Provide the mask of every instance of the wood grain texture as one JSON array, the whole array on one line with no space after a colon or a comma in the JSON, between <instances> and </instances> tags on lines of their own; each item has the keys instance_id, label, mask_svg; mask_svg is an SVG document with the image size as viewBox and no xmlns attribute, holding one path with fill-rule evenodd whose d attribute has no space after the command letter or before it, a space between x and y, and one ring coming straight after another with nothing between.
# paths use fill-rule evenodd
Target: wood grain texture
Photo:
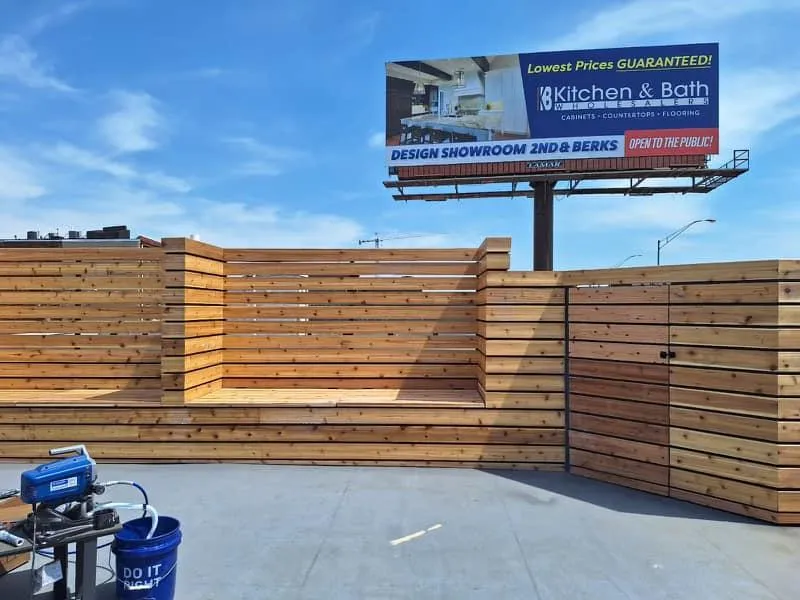
<instances>
[{"instance_id":1,"label":"wood grain texture","mask_svg":"<svg viewBox=\"0 0 800 600\"><path fill-rule=\"evenodd\" d=\"M800 394L800 381L797 376L755 371L739 371L724 369L716 369L697 367L671 366L669 370L671 384L676 386L726 392L727 391L739 393L777 397L782 395L793 396Z\"/></svg>"},{"instance_id":2,"label":"wood grain texture","mask_svg":"<svg viewBox=\"0 0 800 600\"><path fill-rule=\"evenodd\" d=\"M764 280L773 281L780 279L779 260L766 260L678 265L672 266L615 268L611 269L577 270L558 273L560 282L566 285L624 285L661 284L668 283L675 284L695 282L701 283L714 282L744 282Z\"/></svg>"},{"instance_id":3,"label":"wood grain texture","mask_svg":"<svg viewBox=\"0 0 800 600\"><path fill-rule=\"evenodd\" d=\"M350 262L328 263L274 263L252 262L242 263L236 262L228 263L225 268L225 275L232 276L252 275L264 277L287 276L331 276L344 277L366 275L390 275L397 276L410 275L414 276L427 275L458 277L478 275L478 265L474 263L413 261L415 262Z\"/></svg>"},{"instance_id":4,"label":"wood grain texture","mask_svg":"<svg viewBox=\"0 0 800 600\"><path fill-rule=\"evenodd\" d=\"M669 483L669 468L666 466L649 464L644 462L578 450L572 450L570 454L570 468L574 472L575 467L587 469L603 473L655 484L666 488ZM663 495L666 495L666 490L663 490Z\"/></svg>"},{"instance_id":5,"label":"wood grain texture","mask_svg":"<svg viewBox=\"0 0 800 600\"><path fill-rule=\"evenodd\" d=\"M672 448L670 452L670 465L675 468L758 485L774 488L783 487L779 469L768 465L701 452L691 451L679 448Z\"/></svg>"},{"instance_id":6,"label":"wood grain texture","mask_svg":"<svg viewBox=\"0 0 800 600\"><path fill-rule=\"evenodd\" d=\"M578 476L585 477L624 487L635 489L657 495L666 496L669 494L669 488L664 485L655 484L650 482L615 474L620 469L616 463L614 465L615 473L597 471L583 466L575 466L570 468L570 473Z\"/></svg>"},{"instance_id":7,"label":"wood grain texture","mask_svg":"<svg viewBox=\"0 0 800 600\"><path fill-rule=\"evenodd\" d=\"M562 286L561 274L557 272L515 271L509 271L507 272L488 272L481 274L478 278L478 289L493 288L550 288Z\"/></svg>"},{"instance_id":8,"label":"wood grain texture","mask_svg":"<svg viewBox=\"0 0 800 600\"><path fill-rule=\"evenodd\" d=\"M494 391L488 392L481 389L481 395L487 408L495 408L535 410L564 410L565 406L565 394L560 392L512 392Z\"/></svg>"},{"instance_id":9,"label":"wood grain texture","mask_svg":"<svg viewBox=\"0 0 800 600\"><path fill-rule=\"evenodd\" d=\"M564 343L562 340L518 340L492 339L478 338L478 350L487 357L563 357L565 354Z\"/></svg>"},{"instance_id":10,"label":"wood grain texture","mask_svg":"<svg viewBox=\"0 0 800 600\"><path fill-rule=\"evenodd\" d=\"M606 307L610 305L630 305L645 304L666 305L670 301L669 286L616 286L612 287L581 287L571 288L569 292L569 302L572 306L585 304Z\"/></svg>"},{"instance_id":11,"label":"wood grain texture","mask_svg":"<svg viewBox=\"0 0 800 600\"><path fill-rule=\"evenodd\" d=\"M279 442L396 443L442 443L537 445L564 446L563 430L552 428L422 426L400 425L254 425L125 425L102 428L60 424L55 426L39 425L0 425L0 442L70 442L80 438L87 443L116 442L244 442L248 443Z\"/></svg>"},{"instance_id":12,"label":"wood grain texture","mask_svg":"<svg viewBox=\"0 0 800 600\"><path fill-rule=\"evenodd\" d=\"M575 376L574 369L570 369L570 389L573 394L631 401L653 403L665 405L669 403L671 388L665 384L653 384L631 381L608 379L599 379L591 377Z\"/></svg>"},{"instance_id":13,"label":"wood grain texture","mask_svg":"<svg viewBox=\"0 0 800 600\"><path fill-rule=\"evenodd\" d=\"M389 292L404 291L411 292L458 291L474 291L477 286L475 277L365 277L350 276L346 277L329 276L325 277L265 277L229 276L223 279L226 291L240 290L257 291L288 291L299 292L303 290L324 292L331 291L385 291Z\"/></svg>"},{"instance_id":14,"label":"wood grain texture","mask_svg":"<svg viewBox=\"0 0 800 600\"><path fill-rule=\"evenodd\" d=\"M729 413L755 416L776 419L780 416L780 401L776 398L757 395L683 388L675 386L670 388L670 404L674 407L681 407L712 410L718 413Z\"/></svg>"},{"instance_id":15,"label":"wood grain texture","mask_svg":"<svg viewBox=\"0 0 800 600\"><path fill-rule=\"evenodd\" d=\"M793 349L781 341L780 337L784 330L776 328L721 327L711 326L672 325L669 332L670 340L673 344L688 346L743 348L748 348L768 350L777 350L781 348Z\"/></svg>"},{"instance_id":16,"label":"wood grain texture","mask_svg":"<svg viewBox=\"0 0 800 600\"><path fill-rule=\"evenodd\" d=\"M570 430L569 435L570 447L590 452L660 465L668 465L668 448L660 445L616 438L585 432Z\"/></svg>"},{"instance_id":17,"label":"wood grain texture","mask_svg":"<svg viewBox=\"0 0 800 600\"><path fill-rule=\"evenodd\" d=\"M670 361L670 365L680 365L778 372L792 372L800 370L800 353L780 353L773 350L755 349L692 347L672 345L671 350L676 354Z\"/></svg>"},{"instance_id":18,"label":"wood grain texture","mask_svg":"<svg viewBox=\"0 0 800 600\"><path fill-rule=\"evenodd\" d=\"M669 429L664 425L657 425L636 420L621 419L616 417L601 416L579 413L571 413L570 426L571 431L580 431L595 434L662 445L669 445Z\"/></svg>"},{"instance_id":19,"label":"wood grain texture","mask_svg":"<svg viewBox=\"0 0 800 600\"><path fill-rule=\"evenodd\" d=\"M742 282L738 283L687 284L670 286L670 303L675 304L774 304L780 301L800 301L800 286L789 284L783 285L777 282Z\"/></svg>"},{"instance_id":20,"label":"wood grain texture","mask_svg":"<svg viewBox=\"0 0 800 600\"><path fill-rule=\"evenodd\" d=\"M315 306L341 305L346 306L418 306L441 305L468 306L476 304L475 294L469 291L447 292L415 292L409 293L402 291L361 291L357 294L345 292L329 291L309 291L305 292L283 291L263 291L237 290L224 293L224 302L226 306L260 304L272 305L277 304L304 304Z\"/></svg>"},{"instance_id":21,"label":"wood grain texture","mask_svg":"<svg viewBox=\"0 0 800 600\"><path fill-rule=\"evenodd\" d=\"M670 410L666 405L653 404L595 397L577 394L570 392L570 413L580 413L665 426L669 424Z\"/></svg>"},{"instance_id":22,"label":"wood grain texture","mask_svg":"<svg viewBox=\"0 0 800 600\"><path fill-rule=\"evenodd\" d=\"M569 346L569 356L576 359L599 359L613 361L636 362L650 364L666 363L666 358L660 358L660 353L665 350L665 345L656 343L650 344L640 344L609 342L583 341L570 341Z\"/></svg>"},{"instance_id":23,"label":"wood grain texture","mask_svg":"<svg viewBox=\"0 0 800 600\"><path fill-rule=\"evenodd\" d=\"M609 323L580 323L574 322L570 318L569 331L569 338L574 341L615 342L624 342L637 344L667 343L669 329L668 325L613 324Z\"/></svg>"},{"instance_id":24,"label":"wood grain texture","mask_svg":"<svg viewBox=\"0 0 800 600\"><path fill-rule=\"evenodd\" d=\"M670 497L676 499L727 512L775 524L800 524L800 515L782 514L776 512L737 502L709 496L704 494L671 487L670 492Z\"/></svg>"},{"instance_id":25,"label":"wood grain texture","mask_svg":"<svg viewBox=\"0 0 800 600\"><path fill-rule=\"evenodd\" d=\"M773 419L750 416L727 414L702 410L696 410L674 406L670 407L669 421L672 426L678 428L695 430L763 441L778 442L778 422Z\"/></svg>"},{"instance_id":26,"label":"wood grain texture","mask_svg":"<svg viewBox=\"0 0 800 600\"><path fill-rule=\"evenodd\" d=\"M561 288L506 288L488 287L480 290L477 294L477 298L478 304L503 304L526 305L563 305L565 300L565 290Z\"/></svg>"},{"instance_id":27,"label":"wood grain texture","mask_svg":"<svg viewBox=\"0 0 800 600\"><path fill-rule=\"evenodd\" d=\"M782 460L779 453L780 445L767 442L734 437L713 433L671 427L670 432L670 445L675 448L680 448L719 455L771 465L781 464ZM793 466L788 458L786 466Z\"/></svg>"},{"instance_id":28,"label":"wood grain texture","mask_svg":"<svg viewBox=\"0 0 800 600\"><path fill-rule=\"evenodd\" d=\"M766 487L714 476L673 468L670 474L670 481L671 489L676 489L703 495L744 505L772 511L778 511L778 495L776 491Z\"/></svg>"},{"instance_id":29,"label":"wood grain texture","mask_svg":"<svg viewBox=\"0 0 800 600\"><path fill-rule=\"evenodd\" d=\"M667 385L670 381L670 369L667 365L623 362L608 360L600 360L576 358L570 360L570 376L591 377L625 383L630 382Z\"/></svg>"},{"instance_id":30,"label":"wood grain texture","mask_svg":"<svg viewBox=\"0 0 800 600\"><path fill-rule=\"evenodd\" d=\"M515 323L509 322L500 323L482 322L478 326L479 333L484 339L491 340L502 340L506 339L527 340L547 339L552 340L564 340L565 326L563 322L555 323L546 323L542 322L528 323L519 322Z\"/></svg>"},{"instance_id":31,"label":"wood grain texture","mask_svg":"<svg viewBox=\"0 0 800 600\"><path fill-rule=\"evenodd\" d=\"M669 312L670 323L680 325L715 325L722 326L775 327L781 324L779 316L778 303L770 305L671 305ZM788 316L789 310L796 307L786 306Z\"/></svg>"},{"instance_id":32,"label":"wood grain texture","mask_svg":"<svg viewBox=\"0 0 800 600\"><path fill-rule=\"evenodd\" d=\"M319 263L341 263L375 261L382 262L415 262L419 261L438 262L475 262L483 256L474 248L444 249L376 249L366 248L344 249L275 249L225 248L224 253L224 261L231 263L302 263L306 262Z\"/></svg>"},{"instance_id":33,"label":"wood grain texture","mask_svg":"<svg viewBox=\"0 0 800 600\"><path fill-rule=\"evenodd\" d=\"M570 323L625 324L655 325L668 323L666 307L643 305L613 305L609 306L595 305L570 305L569 312Z\"/></svg>"},{"instance_id":34,"label":"wood grain texture","mask_svg":"<svg viewBox=\"0 0 800 600\"><path fill-rule=\"evenodd\" d=\"M293 460L441 460L564 463L564 448L556 446L540 446L441 444L419 443L396 444L386 443L318 443L266 442L262 443L216 442L201 443L187 442L102 442L93 444L92 452L93 457L107 460L123 458L144 460L157 459L177 459L190 457L194 460L232 460L239 459L268 460L272 459ZM23 459L40 457L48 452L48 444L40 442L10 442L0 445L0 456L4 459Z\"/></svg>"},{"instance_id":35,"label":"wood grain texture","mask_svg":"<svg viewBox=\"0 0 800 600\"><path fill-rule=\"evenodd\" d=\"M380 404L373 401L380 396L370 396L368 400L348 398L347 391L331 390L331 395L338 395L342 403L314 404L313 398L305 404L297 402L284 404L280 396L287 397L285 390L239 390L223 389L179 407L165 407L153 402L141 402L114 407L111 402L103 399L113 395L110 391L103 394L100 400L90 404L77 402L75 391L71 391L72 397L53 405L53 396L42 393L35 399L27 391L28 399L18 405L4 404L0 422L10 425L69 424L91 426L131 425L250 425L254 424L275 425L389 425L560 428L564 423L564 412L552 410L502 410L478 408L479 398L470 409L454 405L436 405L436 399L445 397L440 389L427 396L430 406L422 402L411 403L403 399L408 390L398 400L391 395L398 390L388 390ZM124 390L126 397L133 391Z\"/></svg>"}]
</instances>

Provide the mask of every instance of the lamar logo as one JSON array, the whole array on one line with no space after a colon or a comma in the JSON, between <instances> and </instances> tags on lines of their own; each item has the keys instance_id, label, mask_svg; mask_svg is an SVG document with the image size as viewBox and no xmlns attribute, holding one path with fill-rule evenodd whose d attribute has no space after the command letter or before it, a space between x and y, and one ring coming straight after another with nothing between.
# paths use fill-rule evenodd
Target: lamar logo
<instances>
[{"instance_id":1,"label":"lamar logo","mask_svg":"<svg viewBox=\"0 0 800 600\"><path fill-rule=\"evenodd\" d=\"M564 168L564 160L540 160L538 161L529 161L527 164L527 168L533 170L551 170L560 169Z\"/></svg>"},{"instance_id":2,"label":"lamar logo","mask_svg":"<svg viewBox=\"0 0 800 600\"><path fill-rule=\"evenodd\" d=\"M538 110L543 111L549 111L553 109L553 88L550 86L543 86L538 88L537 89L537 98Z\"/></svg>"}]
</instances>

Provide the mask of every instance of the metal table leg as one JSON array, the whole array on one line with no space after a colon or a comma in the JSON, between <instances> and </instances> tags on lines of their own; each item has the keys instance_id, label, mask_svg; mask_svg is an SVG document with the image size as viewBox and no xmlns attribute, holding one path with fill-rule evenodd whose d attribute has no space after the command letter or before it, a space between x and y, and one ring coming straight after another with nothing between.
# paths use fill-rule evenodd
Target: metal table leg
<instances>
[{"instance_id":1,"label":"metal table leg","mask_svg":"<svg viewBox=\"0 0 800 600\"><path fill-rule=\"evenodd\" d=\"M62 575L62 578L58 581L54 583L53 592L54 600L68 600L68 544L53 547L53 554L54 560L60 563Z\"/></svg>"},{"instance_id":2,"label":"metal table leg","mask_svg":"<svg viewBox=\"0 0 800 600\"><path fill-rule=\"evenodd\" d=\"M95 600L96 596L97 545L98 547L97 538L76 543L76 574L75 578L76 596L81 600Z\"/></svg>"}]
</instances>

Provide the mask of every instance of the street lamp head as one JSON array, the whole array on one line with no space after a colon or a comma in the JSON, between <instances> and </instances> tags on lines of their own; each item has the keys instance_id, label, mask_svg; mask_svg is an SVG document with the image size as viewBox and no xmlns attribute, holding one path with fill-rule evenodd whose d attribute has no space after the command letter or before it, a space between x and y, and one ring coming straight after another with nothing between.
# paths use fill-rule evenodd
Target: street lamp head
<instances>
[{"instance_id":1,"label":"street lamp head","mask_svg":"<svg viewBox=\"0 0 800 600\"><path fill-rule=\"evenodd\" d=\"M716 223L716 219L705 219L705 222L712 223Z\"/></svg>"}]
</instances>

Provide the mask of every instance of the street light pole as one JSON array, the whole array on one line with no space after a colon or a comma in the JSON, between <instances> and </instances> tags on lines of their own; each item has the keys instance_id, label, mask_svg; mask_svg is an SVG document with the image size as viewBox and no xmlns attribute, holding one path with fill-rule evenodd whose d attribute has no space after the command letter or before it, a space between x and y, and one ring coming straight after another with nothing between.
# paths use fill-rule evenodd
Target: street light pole
<instances>
[{"instance_id":1,"label":"street light pole","mask_svg":"<svg viewBox=\"0 0 800 600\"><path fill-rule=\"evenodd\" d=\"M643 255L641 254L634 254L629 256L615 265L614 264L614 268L622 267L625 263L634 258L640 257Z\"/></svg>"},{"instance_id":2,"label":"street light pole","mask_svg":"<svg viewBox=\"0 0 800 600\"><path fill-rule=\"evenodd\" d=\"M657 265L660 265L661 249L678 237L691 227L701 222L715 223L717 219L699 219L691 222L665 237L663 240L659 239L657 246Z\"/></svg>"}]
</instances>

